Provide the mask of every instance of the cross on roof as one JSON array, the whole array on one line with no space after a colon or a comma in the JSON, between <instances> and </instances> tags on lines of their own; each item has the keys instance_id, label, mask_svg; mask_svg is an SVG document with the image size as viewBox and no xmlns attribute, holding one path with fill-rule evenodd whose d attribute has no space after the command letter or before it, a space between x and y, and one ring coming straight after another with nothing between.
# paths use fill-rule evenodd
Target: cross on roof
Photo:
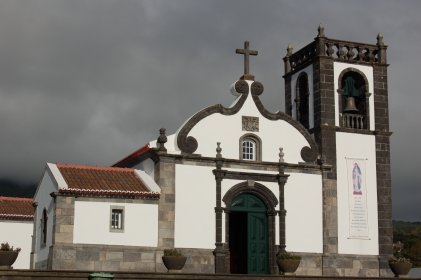
<instances>
[{"instance_id":1,"label":"cross on roof","mask_svg":"<svg viewBox=\"0 0 421 280\"><path fill-rule=\"evenodd\" d=\"M245 41L244 44L244 49L236 49L236 53L239 54L243 54L244 56L244 75L240 78L243 79L254 80L254 76L250 74L249 67L249 56L251 55L256 56L258 55L258 51L252 50L249 49L249 41Z\"/></svg>"}]
</instances>

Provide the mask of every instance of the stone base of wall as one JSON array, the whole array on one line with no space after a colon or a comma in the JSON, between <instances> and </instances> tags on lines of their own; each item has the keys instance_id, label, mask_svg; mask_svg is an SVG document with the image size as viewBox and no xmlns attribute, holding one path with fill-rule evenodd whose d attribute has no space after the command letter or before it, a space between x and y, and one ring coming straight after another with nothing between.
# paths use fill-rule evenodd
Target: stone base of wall
<instances>
[{"instance_id":1,"label":"stone base of wall","mask_svg":"<svg viewBox=\"0 0 421 280\"><path fill-rule=\"evenodd\" d=\"M322 259L323 273L324 276L341 276L364 277L379 277L380 275L379 256L348 255L334 254L324 254Z\"/></svg>"},{"instance_id":2,"label":"stone base of wall","mask_svg":"<svg viewBox=\"0 0 421 280\"><path fill-rule=\"evenodd\" d=\"M305 276L321 276L322 274L322 255L320 254L300 253L296 254L301 256L301 261L299 266L296 272L296 275Z\"/></svg>"},{"instance_id":3,"label":"stone base of wall","mask_svg":"<svg viewBox=\"0 0 421 280\"><path fill-rule=\"evenodd\" d=\"M106 271L142 272L146 273L167 271L162 261L163 249L151 247L118 246L108 245L70 244L57 244L51 247L49 259L45 261L34 264L36 269L69 270ZM302 259L296 275L303 276L330 276L371 277L389 277L393 275L387 265L382 263L381 259L377 256L346 255L332 254L320 254L300 253ZM181 247L180 251L188 257L182 273L215 274L215 261L212 249L182 249Z\"/></svg>"},{"instance_id":4,"label":"stone base of wall","mask_svg":"<svg viewBox=\"0 0 421 280\"><path fill-rule=\"evenodd\" d=\"M299 267L296 272L296 275L305 276L335 276L346 277L344 276L353 277L393 277L393 274L389 268L387 260L384 258L376 256L351 255L329 254L310 254L300 253L302 259Z\"/></svg>"},{"instance_id":5,"label":"stone base of wall","mask_svg":"<svg viewBox=\"0 0 421 280\"><path fill-rule=\"evenodd\" d=\"M311 276L282 276L282 278L277 275L261 275L257 276L247 275L211 274L200 274L170 273L147 273L125 272L113 272L114 278L116 280L138 279L139 280L237 280L241 279L254 280L277 280L281 279L286 280L361 280L361 277L339 277ZM0 270L0 279L17 280L23 280L58 279L81 280L85 280L89 278L90 271L50 271L28 270L19 270L9 269L7 270ZM394 280L397 278L387 277L377 278L375 280ZM412 280L421 280L418 276L417 278L409 278Z\"/></svg>"},{"instance_id":6,"label":"stone base of wall","mask_svg":"<svg viewBox=\"0 0 421 280\"><path fill-rule=\"evenodd\" d=\"M100 271L155 272L166 272L167 270L162 261L163 249L151 247L120 246L106 245L71 244L55 244L52 248L48 267L53 270L77 270ZM180 251L188 257L183 272L188 273L214 273L214 261L213 250L199 249L180 249ZM36 264L36 268L43 268L47 267L45 264Z\"/></svg>"}]
</instances>

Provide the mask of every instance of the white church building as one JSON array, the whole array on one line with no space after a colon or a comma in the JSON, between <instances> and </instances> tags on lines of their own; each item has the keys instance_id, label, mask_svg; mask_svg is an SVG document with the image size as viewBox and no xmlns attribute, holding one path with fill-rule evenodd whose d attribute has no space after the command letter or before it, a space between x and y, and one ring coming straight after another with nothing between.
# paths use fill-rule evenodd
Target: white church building
<instances>
[{"instance_id":1,"label":"white church building","mask_svg":"<svg viewBox=\"0 0 421 280\"><path fill-rule=\"evenodd\" d=\"M173 134L167 136L162 128L159 137L110 167L101 167L48 163L34 199L36 205L31 264L33 268L59 270L63 269L154 272L166 271L161 259L164 249L177 248L189 258L182 272L211 273L277 274L276 254L285 250L301 255L302 259L297 275L384 276L389 274L387 261L392 252L391 194L387 76L386 49L380 34L375 45L344 41L327 38L321 25L317 37L310 44L295 52L289 46L285 58L285 112L269 112L259 100L265 89L249 71L249 55L258 55L250 49L248 42L236 52L244 55L244 75L230 88L235 100L231 106L213 105L194 114Z\"/></svg>"}]
</instances>

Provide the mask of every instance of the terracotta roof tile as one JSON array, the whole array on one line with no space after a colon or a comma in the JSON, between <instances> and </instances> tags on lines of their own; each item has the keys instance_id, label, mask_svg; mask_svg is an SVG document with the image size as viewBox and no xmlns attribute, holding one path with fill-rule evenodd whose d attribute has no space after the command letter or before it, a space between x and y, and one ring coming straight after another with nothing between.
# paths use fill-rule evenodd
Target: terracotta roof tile
<instances>
[{"instance_id":1,"label":"terracotta roof tile","mask_svg":"<svg viewBox=\"0 0 421 280\"><path fill-rule=\"evenodd\" d=\"M0 219L15 220L33 220L34 209L32 205L32 198L4 197L0 196Z\"/></svg>"},{"instance_id":2,"label":"terracotta roof tile","mask_svg":"<svg viewBox=\"0 0 421 280\"><path fill-rule=\"evenodd\" d=\"M159 197L159 194L150 191L145 185L135 172L135 170L130 168L104 167L90 166L63 164L57 164L57 166L69 188L60 190L60 192L67 193L95 194L118 195L129 195L149 197Z\"/></svg>"},{"instance_id":3,"label":"terracotta roof tile","mask_svg":"<svg viewBox=\"0 0 421 280\"><path fill-rule=\"evenodd\" d=\"M126 157L116 163L111 166L116 167L122 167L129 166L135 162L139 157L147 152L152 149L149 146L149 144L146 144Z\"/></svg>"}]
</instances>

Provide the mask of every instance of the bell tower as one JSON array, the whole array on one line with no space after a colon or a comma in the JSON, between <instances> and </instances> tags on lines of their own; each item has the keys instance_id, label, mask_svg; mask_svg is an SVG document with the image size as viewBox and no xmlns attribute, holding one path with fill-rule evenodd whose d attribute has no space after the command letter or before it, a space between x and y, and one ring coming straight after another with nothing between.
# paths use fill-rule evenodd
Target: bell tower
<instances>
[{"instance_id":1,"label":"bell tower","mask_svg":"<svg viewBox=\"0 0 421 280\"><path fill-rule=\"evenodd\" d=\"M392 253L392 215L390 161L390 141L388 99L386 47L383 42L383 36L378 33L376 45L332 39L325 36L324 27L320 25L315 40L294 53L292 46L288 46L286 55L283 59L285 68L285 112L301 123L312 135L318 144L320 153L319 164L332 167L328 171L323 173L323 250L322 261L323 275L335 275L343 276L358 272L357 276L385 276L389 273L387 261Z\"/></svg>"}]
</instances>

